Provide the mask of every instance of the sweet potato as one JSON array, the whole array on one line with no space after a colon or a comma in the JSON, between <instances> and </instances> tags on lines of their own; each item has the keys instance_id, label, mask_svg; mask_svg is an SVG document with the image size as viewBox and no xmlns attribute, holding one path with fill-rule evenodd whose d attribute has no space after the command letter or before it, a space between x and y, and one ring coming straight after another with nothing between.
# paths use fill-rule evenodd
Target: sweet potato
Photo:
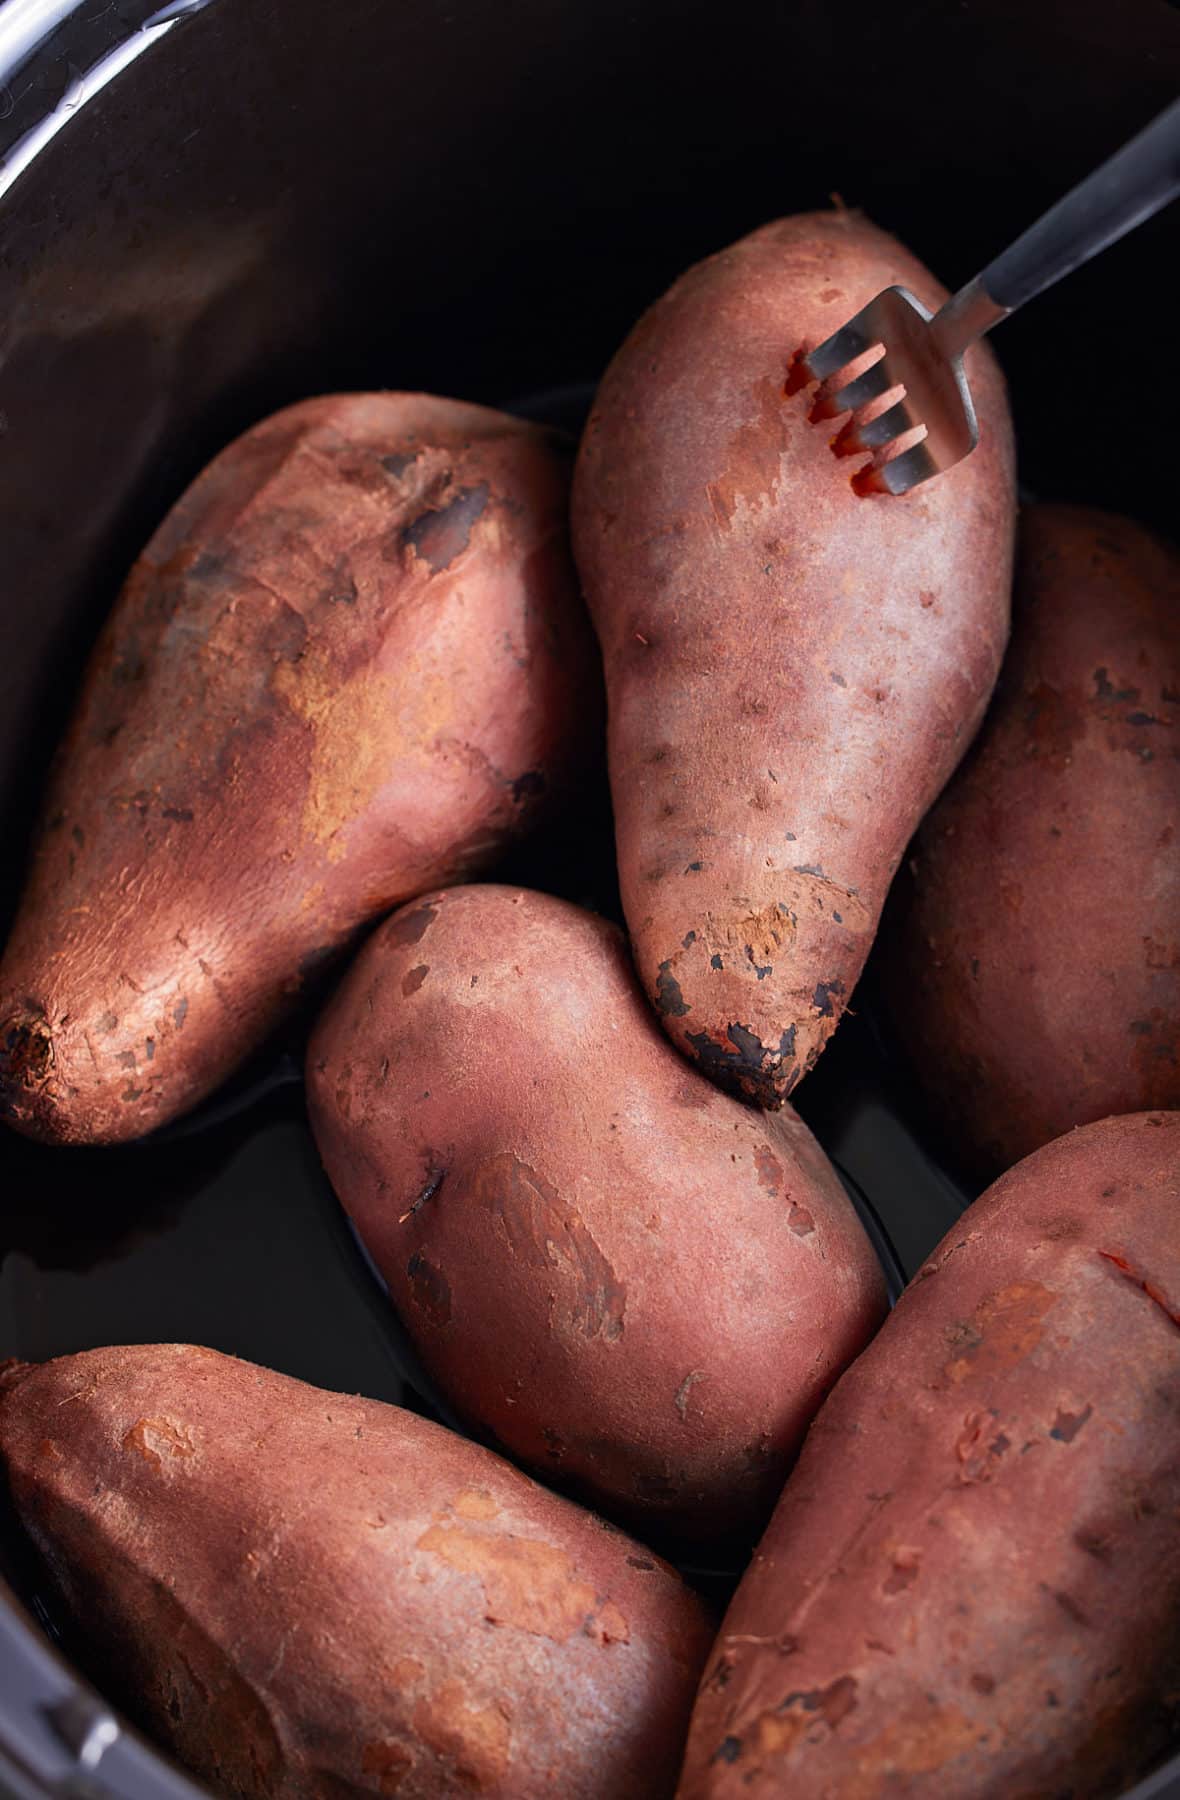
<instances>
[{"instance_id":1,"label":"sweet potato","mask_svg":"<svg viewBox=\"0 0 1180 1800\"><path fill-rule=\"evenodd\" d=\"M871 1248L830 1164L792 1110L767 1120L717 1091L684 1064L654 1022L616 928L558 899L489 885L438 892L400 911L372 936L314 1033L307 1059L310 1118L329 1176L383 1275L426 1365L456 1408L522 1461L621 1517L698 1538L763 1524L809 1421L835 1377L865 1342L885 1311L882 1279Z\"/></svg>"},{"instance_id":2,"label":"sweet potato","mask_svg":"<svg viewBox=\"0 0 1180 1800\"><path fill-rule=\"evenodd\" d=\"M565 779L584 733L596 730L597 656L574 590L565 521L569 463L541 429L483 408L413 394L328 397L301 403L256 426L215 459L171 511L132 572L97 649L51 785L32 872L0 969L0 1108L18 1128L49 1141L114 1141L140 1135L193 1105L266 1035L307 976L368 920L421 890L483 865Z\"/></svg>"},{"instance_id":3,"label":"sweet potato","mask_svg":"<svg viewBox=\"0 0 1180 1800\"><path fill-rule=\"evenodd\" d=\"M222 1793L248 1800L332 1800L372 1794L424 1800L470 1791L511 1800L560 1794L574 1800L644 1800L670 1791L709 1634L699 1602L658 1558L478 1447L394 1406L331 1394L208 1350L172 1345L98 1350L0 1374L0 1445L17 1509L103 1666L153 1732Z\"/></svg>"},{"instance_id":4,"label":"sweet potato","mask_svg":"<svg viewBox=\"0 0 1180 1800\"><path fill-rule=\"evenodd\" d=\"M886 284L903 283L931 306L944 292L908 252L857 214L841 212L780 220L687 272L638 324L604 376L580 451L573 496L574 550L606 662L610 762L622 897L641 977L674 1042L716 1081L774 1107L813 1064L851 997L906 841L968 744L995 680L1007 628L1014 493L1012 442L1002 378L985 348L967 356L983 436L979 450L957 467L902 499L858 496L849 481L854 464L830 453L837 428L808 422L816 391L784 392L798 352L821 341Z\"/></svg>"},{"instance_id":5,"label":"sweet potato","mask_svg":"<svg viewBox=\"0 0 1180 1800\"><path fill-rule=\"evenodd\" d=\"M1180 1106L1180 640L1180 556L1162 541L1125 519L1081 508L1037 504L1022 511L1012 641L991 711L973 751L924 824L896 882L882 935L880 967L889 1012L938 1117L953 1121L954 1146L964 1163L989 1175L1076 1125L1118 1112Z\"/></svg>"},{"instance_id":6,"label":"sweet potato","mask_svg":"<svg viewBox=\"0 0 1180 1800\"><path fill-rule=\"evenodd\" d=\"M1152 1113L1106 1120L1065 1136L1015 1167L970 1209L915 1278L888 1322L821 1411L765 1537L727 1615L698 1700L680 1789L681 1800L813 1796L818 1800L1023 1800L1050 1795L1082 1800L1123 1793L1175 1735L1180 1656L1180 1113Z\"/></svg>"}]
</instances>

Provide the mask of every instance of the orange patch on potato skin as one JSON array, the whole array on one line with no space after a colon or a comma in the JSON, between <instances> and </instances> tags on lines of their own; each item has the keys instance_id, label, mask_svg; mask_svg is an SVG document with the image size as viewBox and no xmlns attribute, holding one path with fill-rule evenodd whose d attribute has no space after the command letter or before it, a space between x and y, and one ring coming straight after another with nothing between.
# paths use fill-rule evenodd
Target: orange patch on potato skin
<instances>
[{"instance_id":1,"label":"orange patch on potato skin","mask_svg":"<svg viewBox=\"0 0 1180 1800\"><path fill-rule=\"evenodd\" d=\"M387 1795L396 1793L405 1777L414 1766L414 1757L402 1744L393 1741L366 1743L362 1751L361 1762L361 1774L372 1779L380 1793Z\"/></svg>"},{"instance_id":2,"label":"orange patch on potato skin","mask_svg":"<svg viewBox=\"0 0 1180 1800\"><path fill-rule=\"evenodd\" d=\"M450 1681L415 1707L412 1725L421 1741L438 1756L452 1762L460 1784L481 1791L499 1786L508 1771L511 1751L511 1721L502 1706L478 1707L469 1704L467 1687L461 1681Z\"/></svg>"},{"instance_id":3,"label":"orange patch on potato skin","mask_svg":"<svg viewBox=\"0 0 1180 1800\"><path fill-rule=\"evenodd\" d=\"M963 1339L960 1354L947 1363L944 1371L949 1380L957 1385L970 1380L986 1380L1024 1360L1039 1344L1043 1335L1043 1321L1059 1297L1039 1282L1015 1282L987 1297L976 1309L971 1319L958 1329Z\"/></svg>"},{"instance_id":4,"label":"orange patch on potato skin","mask_svg":"<svg viewBox=\"0 0 1180 1800\"><path fill-rule=\"evenodd\" d=\"M488 1520L497 1516L500 1510L498 1504L486 1490L476 1489L467 1489L458 1495L454 1503L454 1512L463 1517L478 1520Z\"/></svg>"},{"instance_id":5,"label":"orange patch on potato skin","mask_svg":"<svg viewBox=\"0 0 1180 1800\"><path fill-rule=\"evenodd\" d=\"M189 1433L184 1427L164 1418L141 1418L125 1432L121 1441L123 1449L137 1453L146 1461L157 1468L164 1467L165 1458L171 1460L193 1456L196 1448Z\"/></svg>"},{"instance_id":6,"label":"orange patch on potato skin","mask_svg":"<svg viewBox=\"0 0 1180 1800\"><path fill-rule=\"evenodd\" d=\"M417 1548L439 1557L455 1570L476 1575L484 1588L488 1620L562 1643L580 1631L603 1642L629 1641L628 1625L612 1602L601 1600L593 1587L579 1577L566 1553L543 1541L518 1536L476 1532L460 1526L435 1523L417 1541Z\"/></svg>"},{"instance_id":7,"label":"orange patch on potato skin","mask_svg":"<svg viewBox=\"0 0 1180 1800\"><path fill-rule=\"evenodd\" d=\"M391 1678L395 1684L401 1687L409 1687L415 1685L425 1673L424 1665L418 1659L411 1656L402 1656L395 1661L390 1671Z\"/></svg>"}]
</instances>

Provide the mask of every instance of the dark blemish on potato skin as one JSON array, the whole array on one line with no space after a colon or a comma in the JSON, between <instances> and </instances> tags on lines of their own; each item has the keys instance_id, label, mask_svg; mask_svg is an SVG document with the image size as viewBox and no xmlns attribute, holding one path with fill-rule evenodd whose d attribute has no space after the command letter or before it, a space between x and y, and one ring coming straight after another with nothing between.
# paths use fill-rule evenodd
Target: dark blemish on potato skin
<instances>
[{"instance_id":1,"label":"dark blemish on potato skin","mask_svg":"<svg viewBox=\"0 0 1180 1800\"><path fill-rule=\"evenodd\" d=\"M759 982L773 972L773 964L760 965L756 962L753 947L747 944L744 948L746 956Z\"/></svg>"},{"instance_id":2,"label":"dark blemish on potato skin","mask_svg":"<svg viewBox=\"0 0 1180 1800\"><path fill-rule=\"evenodd\" d=\"M781 1097L778 1092L765 1093L768 1062L775 1081L779 1079L784 1065L794 1056L796 1028L793 1024L781 1036L778 1054L780 1067L774 1067L771 1053L751 1029L738 1023L728 1025L726 1036L732 1050L706 1032L686 1033L686 1039L701 1067L715 1084L746 1099L753 1090L762 1096L763 1104L781 1105ZM784 1091L789 1090L797 1076L797 1071L790 1069L785 1072Z\"/></svg>"},{"instance_id":3,"label":"dark blemish on potato skin","mask_svg":"<svg viewBox=\"0 0 1180 1800\"><path fill-rule=\"evenodd\" d=\"M696 934L695 930L690 930L685 936L682 941L682 947L688 949L696 940Z\"/></svg>"},{"instance_id":4,"label":"dark blemish on potato skin","mask_svg":"<svg viewBox=\"0 0 1180 1800\"><path fill-rule=\"evenodd\" d=\"M730 1764L736 1762L742 1753L743 1747L741 1739L735 1736L730 1735L725 1737L710 1760L714 1763L720 1762Z\"/></svg>"},{"instance_id":5,"label":"dark blemish on potato skin","mask_svg":"<svg viewBox=\"0 0 1180 1800\"><path fill-rule=\"evenodd\" d=\"M522 804L527 800L539 798L546 792L546 780L542 771L530 770L516 778L511 785L512 800L517 804Z\"/></svg>"},{"instance_id":6,"label":"dark blemish on potato skin","mask_svg":"<svg viewBox=\"0 0 1180 1800\"><path fill-rule=\"evenodd\" d=\"M451 1294L448 1282L444 1275L419 1252L415 1252L409 1259L406 1266L406 1274L411 1286L411 1296L415 1304L433 1324L442 1327L451 1319Z\"/></svg>"},{"instance_id":7,"label":"dark blemish on potato skin","mask_svg":"<svg viewBox=\"0 0 1180 1800\"><path fill-rule=\"evenodd\" d=\"M39 1021L26 1022L10 1021L0 1040L0 1079L9 1088L18 1086L27 1091L34 1090L43 1085L54 1065L55 1057L52 1038L46 1025ZM6 1111L11 1108L5 1103Z\"/></svg>"},{"instance_id":8,"label":"dark blemish on potato skin","mask_svg":"<svg viewBox=\"0 0 1180 1800\"><path fill-rule=\"evenodd\" d=\"M178 1029L183 1026L188 1011L189 1003L187 998L181 998L177 1003L173 1012L173 1022Z\"/></svg>"},{"instance_id":9,"label":"dark blemish on potato skin","mask_svg":"<svg viewBox=\"0 0 1180 1800\"><path fill-rule=\"evenodd\" d=\"M981 1695L988 1696L994 1692L996 1684L994 1678L984 1673L976 1673L970 1677L970 1686Z\"/></svg>"},{"instance_id":10,"label":"dark blemish on potato skin","mask_svg":"<svg viewBox=\"0 0 1180 1800\"><path fill-rule=\"evenodd\" d=\"M826 881L828 878L819 863L794 865L794 872L816 877Z\"/></svg>"},{"instance_id":11,"label":"dark blemish on potato skin","mask_svg":"<svg viewBox=\"0 0 1180 1800\"><path fill-rule=\"evenodd\" d=\"M1112 1547L1110 1539L1102 1534L1084 1529L1081 1529L1074 1533L1073 1540L1076 1546L1086 1554L1105 1564L1112 1562Z\"/></svg>"},{"instance_id":12,"label":"dark blemish on potato skin","mask_svg":"<svg viewBox=\"0 0 1180 1800\"><path fill-rule=\"evenodd\" d=\"M686 865L684 872L686 874L692 872L700 872L704 866L702 861L693 861Z\"/></svg>"},{"instance_id":13,"label":"dark blemish on potato skin","mask_svg":"<svg viewBox=\"0 0 1180 1800\"><path fill-rule=\"evenodd\" d=\"M1074 1414L1059 1409L1049 1433L1050 1439L1067 1444L1071 1444L1092 1416L1092 1406L1087 1404L1080 1413Z\"/></svg>"},{"instance_id":14,"label":"dark blemish on potato skin","mask_svg":"<svg viewBox=\"0 0 1180 1800\"><path fill-rule=\"evenodd\" d=\"M179 807L167 807L162 810L162 817L167 820L186 823L192 822L194 815L192 809Z\"/></svg>"},{"instance_id":15,"label":"dark blemish on potato skin","mask_svg":"<svg viewBox=\"0 0 1180 1800\"><path fill-rule=\"evenodd\" d=\"M660 963L657 976L655 1003L658 1010L663 1017L684 1017L691 1009L684 1001L679 984L671 970L671 958Z\"/></svg>"},{"instance_id":16,"label":"dark blemish on potato skin","mask_svg":"<svg viewBox=\"0 0 1180 1800\"><path fill-rule=\"evenodd\" d=\"M812 1005L821 1017L834 1017L838 1008L833 1005L833 995L838 1001L844 990L842 982L838 980L817 983L812 1000Z\"/></svg>"},{"instance_id":17,"label":"dark blemish on potato skin","mask_svg":"<svg viewBox=\"0 0 1180 1800\"><path fill-rule=\"evenodd\" d=\"M1094 672L1095 697L1100 700L1117 703L1135 703L1141 698L1140 689L1134 686L1117 690L1109 680L1109 670L1105 667L1101 667Z\"/></svg>"},{"instance_id":18,"label":"dark blemish on potato skin","mask_svg":"<svg viewBox=\"0 0 1180 1800\"><path fill-rule=\"evenodd\" d=\"M1090 1623L1089 1618L1071 1595L1066 1592L1052 1588L1047 1584L1042 1582L1037 1584L1043 1592L1051 1597L1071 1621L1080 1627L1088 1627Z\"/></svg>"},{"instance_id":19,"label":"dark blemish on potato skin","mask_svg":"<svg viewBox=\"0 0 1180 1800\"><path fill-rule=\"evenodd\" d=\"M437 915L437 907L427 904L397 916L385 927L385 941L387 945L405 947L418 944Z\"/></svg>"},{"instance_id":20,"label":"dark blemish on potato skin","mask_svg":"<svg viewBox=\"0 0 1180 1800\"><path fill-rule=\"evenodd\" d=\"M429 965L419 964L412 969L402 978L401 989L403 996L408 997L419 990L429 972Z\"/></svg>"},{"instance_id":21,"label":"dark blemish on potato skin","mask_svg":"<svg viewBox=\"0 0 1180 1800\"><path fill-rule=\"evenodd\" d=\"M434 574L444 571L467 549L473 528L487 507L490 490L487 481L472 487L459 489L443 507L424 512L402 530L401 541L418 559L426 562Z\"/></svg>"},{"instance_id":22,"label":"dark blemish on potato skin","mask_svg":"<svg viewBox=\"0 0 1180 1800\"><path fill-rule=\"evenodd\" d=\"M783 1713L797 1706L806 1712L818 1712L833 1731L857 1705L858 1683L852 1676L842 1676L824 1688L805 1691L796 1691L787 1695L776 1710Z\"/></svg>"},{"instance_id":23,"label":"dark blemish on potato skin","mask_svg":"<svg viewBox=\"0 0 1180 1800\"><path fill-rule=\"evenodd\" d=\"M720 953L714 953L710 959L710 967L715 970L723 970L723 961Z\"/></svg>"},{"instance_id":24,"label":"dark blemish on potato skin","mask_svg":"<svg viewBox=\"0 0 1180 1800\"><path fill-rule=\"evenodd\" d=\"M399 1218L398 1224L404 1223L414 1216L440 1192L447 1170L443 1167L431 1167L421 1190L406 1212Z\"/></svg>"},{"instance_id":25,"label":"dark blemish on potato skin","mask_svg":"<svg viewBox=\"0 0 1180 1800\"><path fill-rule=\"evenodd\" d=\"M644 1572L656 1572L658 1564L648 1559L628 1554L626 1561L628 1565Z\"/></svg>"}]
</instances>

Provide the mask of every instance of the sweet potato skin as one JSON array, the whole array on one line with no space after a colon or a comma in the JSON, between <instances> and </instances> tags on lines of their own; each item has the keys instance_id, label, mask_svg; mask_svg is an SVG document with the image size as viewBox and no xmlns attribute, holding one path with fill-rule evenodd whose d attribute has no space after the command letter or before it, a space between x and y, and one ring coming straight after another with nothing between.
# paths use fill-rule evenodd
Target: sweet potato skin
<instances>
[{"instance_id":1,"label":"sweet potato skin","mask_svg":"<svg viewBox=\"0 0 1180 1800\"><path fill-rule=\"evenodd\" d=\"M192 1106L268 1033L306 977L370 918L427 887L479 867L560 787L597 720L597 653L576 594L566 526L570 458L539 428L483 408L410 393L321 397L292 407L257 425L213 460L165 519L132 572L98 645L51 783L29 883L0 968L0 1108L21 1131L58 1142L113 1141L137 1136Z\"/></svg>"},{"instance_id":2,"label":"sweet potato skin","mask_svg":"<svg viewBox=\"0 0 1180 1800\"><path fill-rule=\"evenodd\" d=\"M640 1529L651 1525L699 1540L763 1524L820 1399L879 1323L886 1303L878 1263L832 1166L792 1110L768 1120L722 1094L684 1065L653 1020L616 927L553 897L506 887L476 886L435 893L405 908L375 932L319 1023L306 1058L309 1115L328 1174L381 1272L427 1367L457 1409L524 1463Z\"/></svg>"},{"instance_id":3,"label":"sweet potato skin","mask_svg":"<svg viewBox=\"0 0 1180 1800\"><path fill-rule=\"evenodd\" d=\"M954 1120L955 1146L965 1162L990 1175L1074 1126L1117 1112L1180 1107L1180 557L1171 546L1126 519L1076 506L1032 505L1021 511L1012 641L991 710L972 753L921 828L895 885L882 934L880 975L897 1032L939 1115Z\"/></svg>"},{"instance_id":4,"label":"sweet potato skin","mask_svg":"<svg viewBox=\"0 0 1180 1800\"><path fill-rule=\"evenodd\" d=\"M698 1698L679 1793L682 1800L798 1795L825 1800L1014 1800L1067 1793L1077 1800L1124 1793L1172 1739L1180 1658L1180 1236L1180 1113L1150 1113L1097 1122L1068 1135L1019 1164L973 1205L916 1277L879 1335L822 1409L761 1546L731 1605Z\"/></svg>"},{"instance_id":5,"label":"sweet potato skin","mask_svg":"<svg viewBox=\"0 0 1180 1800\"><path fill-rule=\"evenodd\" d=\"M521 1800L560 1792L577 1800L641 1800L670 1791L709 1630L699 1602L658 1558L480 1448L396 1407L325 1392L211 1351L176 1345L95 1350L35 1367L11 1366L0 1380L0 1444L19 1513L113 1676L121 1676L147 1723L197 1774L242 1800L329 1800L376 1793L423 1800L469 1791Z\"/></svg>"},{"instance_id":6,"label":"sweet potato skin","mask_svg":"<svg viewBox=\"0 0 1180 1800\"><path fill-rule=\"evenodd\" d=\"M610 759L623 903L642 979L674 1042L716 1080L768 1107L778 1104L813 1063L848 1003L906 841L971 739L996 676L1007 630L1015 460L1003 382L989 351L970 351L967 367L983 433L979 449L960 466L902 499L857 497L849 482L854 463L831 455L836 428L808 423L816 389L783 395L790 364L886 285L900 282L933 307L945 293L911 255L857 214L841 212L782 219L692 269L641 319L605 374L580 448L572 510L575 556L605 657Z\"/></svg>"}]
</instances>

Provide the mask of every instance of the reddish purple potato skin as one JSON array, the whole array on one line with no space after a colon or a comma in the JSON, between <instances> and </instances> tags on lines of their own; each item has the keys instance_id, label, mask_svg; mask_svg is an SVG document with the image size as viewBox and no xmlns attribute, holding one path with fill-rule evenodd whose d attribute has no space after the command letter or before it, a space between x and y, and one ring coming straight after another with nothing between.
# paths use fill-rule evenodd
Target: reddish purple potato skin
<instances>
[{"instance_id":1,"label":"reddish purple potato skin","mask_svg":"<svg viewBox=\"0 0 1180 1800\"><path fill-rule=\"evenodd\" d=\"M723 1625L695 1710L678 1800L1025 1800L1095 1800L1124 1793L1175 1738L1180 1643L1180 1112L1114 1118L1074 1131L1020 1163L974 1204L914 1279L887 1324L827 1401Z\"/></svg>"},{"instance_id":2,"label":"reddish purple potato skin","mask_svg":"<svg viewBox=\"0 0 1180 1800\"><path fill-rule=\"evenodd\" d=\"M438 892L404 909L375 932L321 1020L307 1054L307 1092L312 1125L329 1177L365 1242L426 1365L456 1408L523 1463L639 1528L657 1526L697 1540L764 1523L812 1415L840 1372L865 1344L885 1312L883 1281L872 1249L831 1165L795 1113L765 1118L719 1092L685 1065L660 1031L635 980L621 932L611 925L551 896L506 887L475 886Z\"/></svg>"},{"instance_id":3,"label":"reddish purple potato skin","mask_svg":"<svg viewBox=\"0 0 1180 1800\"><path fill-rule=\"evenodd\" d=\"M691 1698L712 1635L699 1603L667 1565L603 1522L543 1490L491 1453L394 1406L326 1392L208 1350L172 1345L98 1350L0 1373L0 1445L18 1512L104 1665L121 1678L138 1715L189 1769L235 1800L339 1800L350 1795L432 1800L467 1792L500 1799L645 1800L672 1790Z\"/></svg>"},{"instance_id":4,"label":"reddish purple potato skin","mask_svg":"<svg viewBox=\"0 0 1180 1800\"><path fill-rule=\"evenodd\" d=\"M1073 1127L1113 1113L1180 1106L1180 558L1171 546L1126 519L1082 508L1036 504L1021 511L1013 637L989 717L970 756L923 825L895 886L882 934L880 967L894 1025L938 1114L952 1121L958 1154L988 1176Z\"/></svg>"},{"instance_id":5,"label":"reddish purple potato skin","mask_svg":"<svg viewBox=\"0 0 1180 1800\"><path fill-rule=\"evenodd\" d=\"M597 652L577 594L566 528L570 463L543 429L483 408L416 394L366 394L310 399L264 420L220 454L181 497L133 569L95 651L70 730L57 758L23 901L0 966L0 1114L27 1134L54 1142L112 1142L138 1136L186 1111L220 1083L282 1017L308 975L347 943L360 925L418 892L481 867L534 817L573 772L599 720Z\"/></svg>"},{"instance_id":6,"label":"reddish purple potato skin","mask_svg":"<svg viewBox=\"0 0 1180 1800\"><path fill-rule=\"evenodd\" d=\"M1015 496L1013 443L1003 381L990 351L977 346L966 359L983 438L970 459L904 498L856 496L849 475L860 463L831 455L836 426L808 423L815 388L784 397L788 366L798 350L816 345L887 284L902 283L935 308L945 292L907 251L856 213L843 211L781 219L688 271L636 326L604 376L579 452L572 511L575 556L606 661L611 776L623 903L641 978L674 1043L716 1081L765 1106L777 1106L814 1063L848 1003L872 942L886 893L911 834L972 738L995 680L1007 632Z\"/></svg>"}]
</instances>

